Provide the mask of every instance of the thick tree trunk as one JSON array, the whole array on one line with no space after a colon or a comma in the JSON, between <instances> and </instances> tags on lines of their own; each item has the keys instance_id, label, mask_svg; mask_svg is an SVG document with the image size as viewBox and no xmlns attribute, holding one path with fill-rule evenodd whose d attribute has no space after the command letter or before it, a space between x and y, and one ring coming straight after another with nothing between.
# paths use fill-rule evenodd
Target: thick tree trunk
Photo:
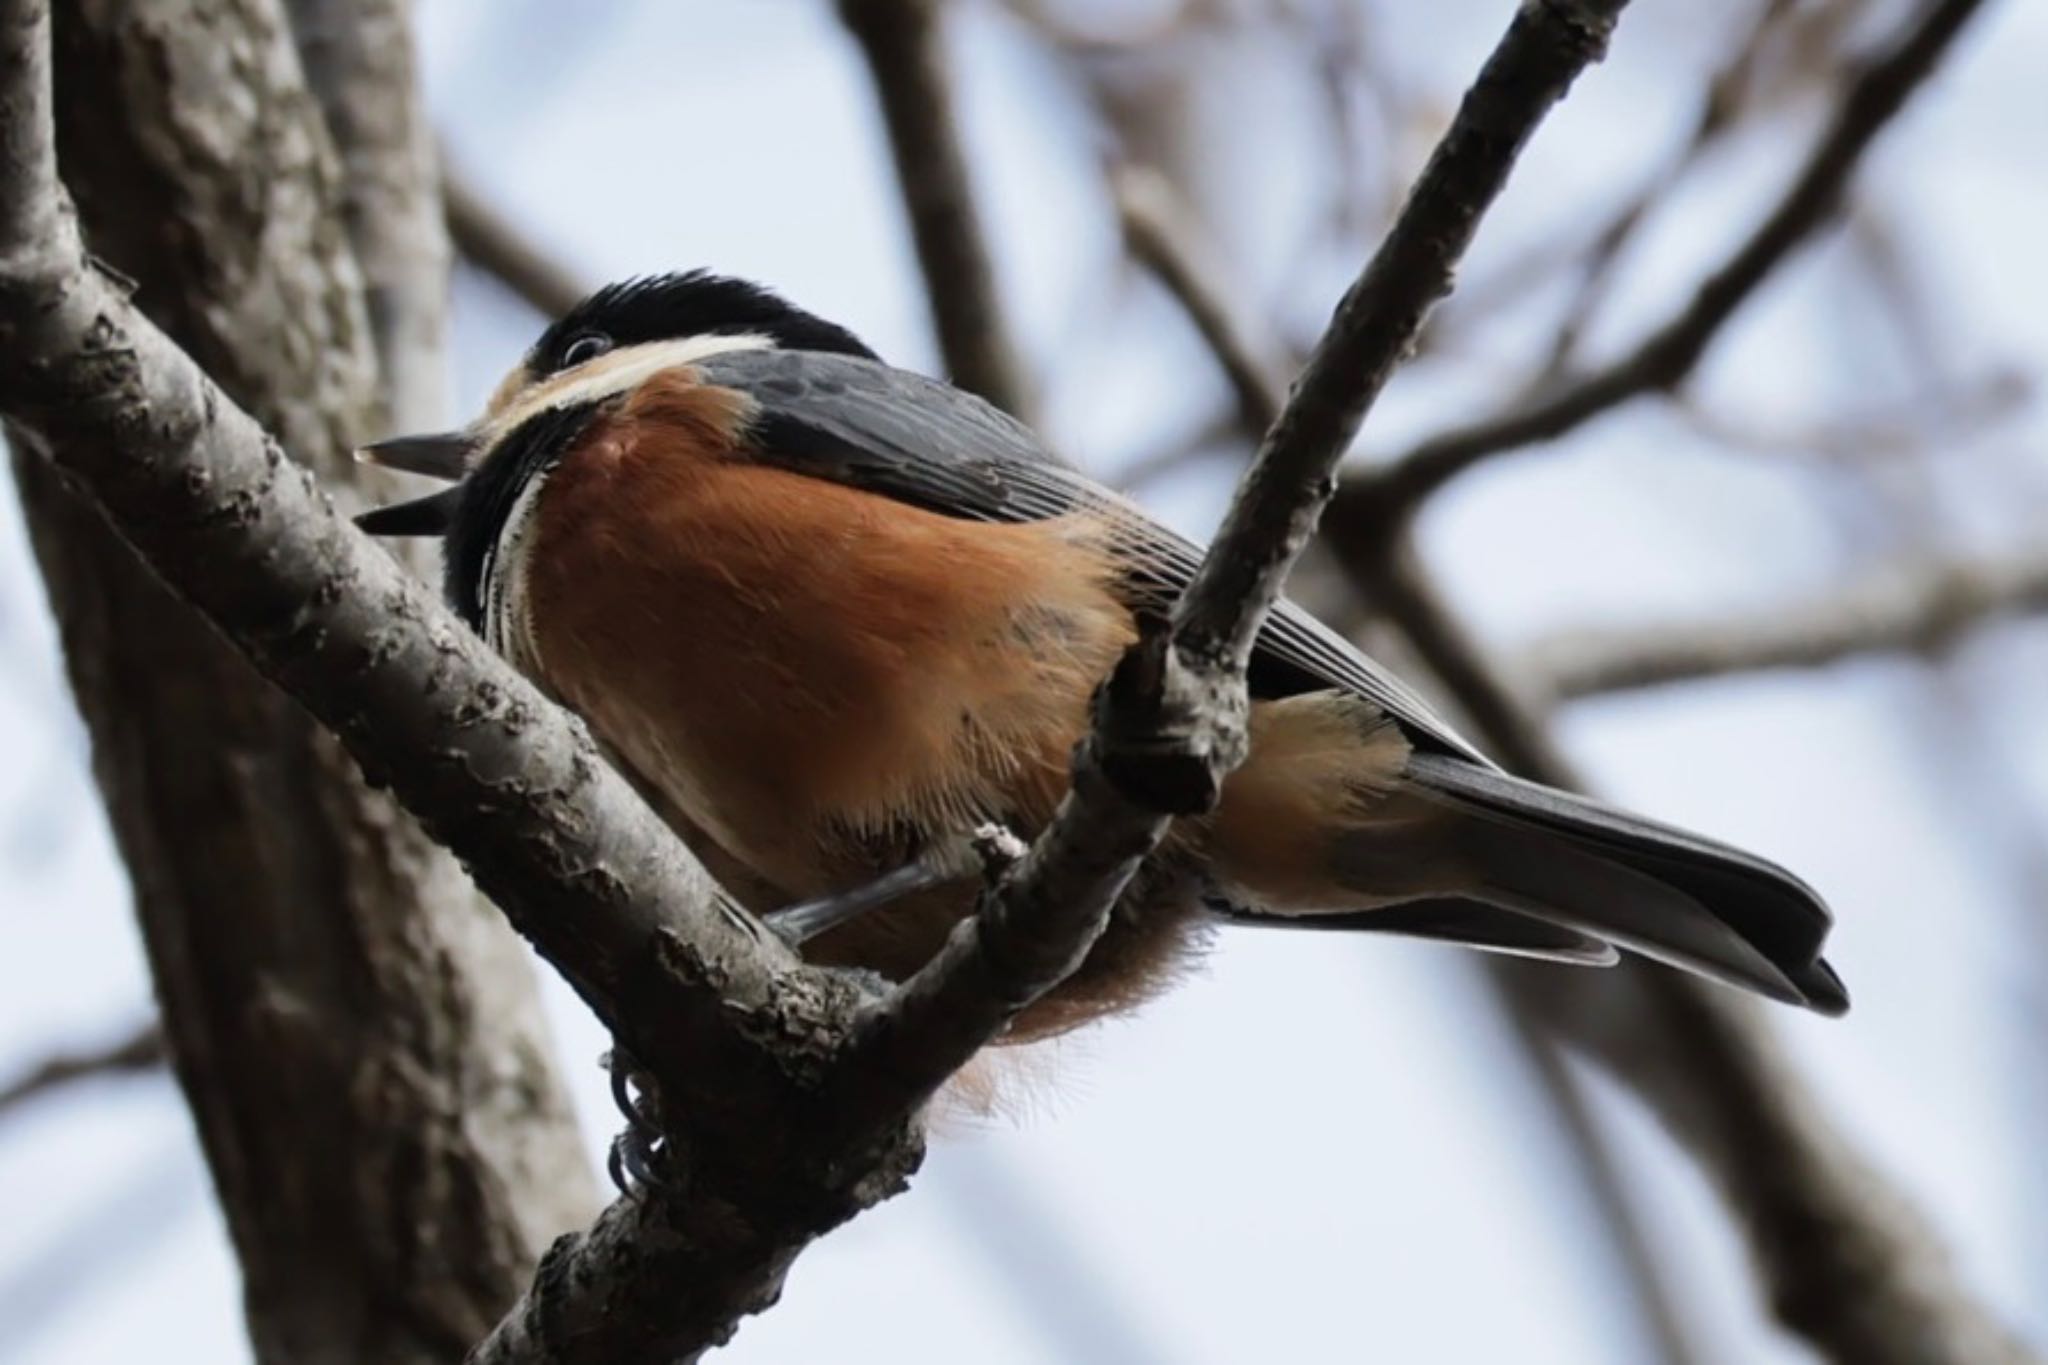
<instances>
[{"instance_id":1,"label":"thick tree trunk","mask_svg":"<svg viewBox=\"0 0 2048 1365\"><path fill-rule=\"evenodd\" d=\"M593 1185L563 1093L550 1068L530 971L515 940L457 869L384 796L367 790L337 745L172 597L40 459L14 465L117 839L128 863L172 1051L245 1272L247 1313L259 1357L268 1361L455 1361L521 1291L549 1238L591 1213ZM57 7L60 153L94 251L138 283L138 302L337 490L356 479L347 451L374 426L381 403L372 331L345 218L338 164L275 0L81 0ZM437 345L417 337L390 352L412 367L438 366ZM403 382L387 389L396 408L416 408ZM417 273L402 288L440 288Z\"/></svg>"}]
</instances>

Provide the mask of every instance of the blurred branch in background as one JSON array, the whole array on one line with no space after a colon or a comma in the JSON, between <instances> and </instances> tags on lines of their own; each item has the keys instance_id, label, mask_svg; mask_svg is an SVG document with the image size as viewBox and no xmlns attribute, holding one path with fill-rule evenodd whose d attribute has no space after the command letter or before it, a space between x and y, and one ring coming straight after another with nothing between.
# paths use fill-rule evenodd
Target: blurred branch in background
<instances>
[{"instance_id":1,"label":"blurred branch in background","mask_svg":"<svg viewBox=\"0 0 2048 1365\"><path fill-rule=\"evenodd\" d=\"M588 291L574 273L510 222L449 159L444 150L441 160L443 204L449 235L462 259L497 280L545 317L552 319L567 313Z\"/></svg>"},{"instance_id":2,"label":"blurred branch in background","mask_svg":"<svg viewBox=\"0 0 2048 1365\"><path fill-rule=\"evenodd\" d=\"M1935 454L1942 447L1974 438L2022 414L2037 396L2031 379L2007 367L1998 367L1973 377L1887 400L1864 411L1850 411L1805 424L1775 427L1717 411L1683 394L1675 396L1671 408L1693 430L1727 449L1771 455L1792 455L1850 465L1882 459Z\"/></svg>"},{"instance_id":3,"label":"blurred branch in background","mask_svg":"<svg viewBox=\"0 0 2048 1365\"><path fill-rule=\"evenodd\" d=\"M82 1080L158 1071L167 1060L161 1027L153 1020L113 1043L95 1048L56 1052L27 1068L14 1079L0 1084L0 1118L21 1107Z\"/></svg>"},{"instance_id":4,"label":"blurred branch in background","mask_svg":"<svg viewBox=\"0 0 2048 1365\"><path fill-rule=\"evenodd\" d=\"M1617 267L1649 217L1669 194L1733 132L1748 128L1753 113L1801 92L1825 88L1835 80L1839 46L1847 30L1866 9L1866 0L1832 0L1803 4L1795 0L1764 0L1756 19L1729 59L1709 78L1690 132L1673 155L1593 233L1575 267L1578 278L1540 371L1545 381L1570 372L1587 331L1618 277Z\"/></svg>"},{"instance_id":5,"label":"blurred branch in background","mask_svg":"<svg viewBox=\"0 0 2048 1365\"><path fill-rule=\"evenodd\" d=\"M1653 967L1630 963L1592 983L1502 963L1490 969L1519 1016L1536 1020L1548 1036L1570 1041L1632 1083L1712 1174L1749 1236L1752 1253L1779 1319L1835 1361L2027 1360L2026 1351L1965 1291L1932 1233L1834 1133L1791 1076L1767 1028L1750 1005ZM1324 535L1364 596L1397 627L1510 767L1559 786L1583 786L1525 704L1436 598L1407 540L1406 525L1419 500L1472 460L1519 443L1522 419L1470 428L1483 436L1424 443L1422 459L1348 485ZM1929 4L1892 50L1849 86L1827 136L1792 190L1730 262L1696 292L1695 301L1632 360L1612 372L1630 385L1691 370L1719 325L1836 200L1863 150L1926 75L1976 6L1968 0ZM1220 328L1222 291L1191 286L1200 269L1184 259L1159 269L1162 282L1187 289L1189 311L1205 336L1224 335L1218 358L1242 398L1248 393L1241 356L1253 347L1227 339L1252 327ZM1567 403L1538 410L1558 435L1606 406L1583 397L1616 391L1606 379ZM1168 234L1138 233L1136 244L1159 255L1173 240ZM1269 389L1264 412L1276 411L1281 395ZM1638 1268L1645 1289L1659 1283L1654 1272ZM1672 1315L1659 1303L1651 1317L1668 1325Z\"/></svg>"},{"instance_id":6,"label":"blurred branch in background","mask_svg":"<svg viewBox=\"0 0 2048 1365\"><path fill-rule=\"evenodd\" d=\"M1804 601L1776 602L1728 618L1640 628L1588 629L1562 633L1537 642L1523 655L1523 673L1543 680L1548 694L1562 702L1587 696L1774 669L1822 667L1857 655L1886 652L1939 653L1967 631L2011 617L2048 612L2048 553L2035 547L2000 559L1894 565Z\"/></svg>"},{"instance_id":7,"label":"blurred branch in background","mask_svg":"<svg viewBox=\"0 0 2048 1365\"><path fill-rule=\"evenodd\" d=\"M591 1233L558 1239L520 1302L474 1353L475 1360L655 1360L697 1355L775 1299L785 1268L806 1242L900 1187L921 1153L913 1112L1024 1005L1075 967L1124 882L1175 813L1205 807L1243 747L1244 672L1258 627L1334 486L1331 474L1536 125L1603 45L1624 0L1592 0L1522 10L1474 85L1395 227L1338 310L1166 630L1147 630L1103 691L1072 795L1020 865L930 965L876 1003L851 978L804 968L716 898L707 878L547 707L339 519L308 476L282 474L276 448L93 269L71 219L52 144L48 12L40 0L10 0L0 15L0 106L11 198L0 221L12 414L28 433L22 463L48 456L247 653L338 733L459 851L516 922L565 973L656 1083L650 1111L688 1161L688 1180L658 1180L609 1206ZM301 1359L334 1356L347 1325L251 1318L266 1355ZM372 1348L379 1360L445 1356L458 1323L436 1323L430 1338ZM293 1278L304 1254L245 1266ZM470 1220L464 1233L496 1234L489 1220Z\"/></svg>"},{"instance_id":8,"label":"blurred branch in background","mask_svg":"<svg viewBox=\"0 0 2048 1365\"><path fill-rule=\"evenodd\" d=\"M1284 391L1286 373L1294 367L1275 336L1250 334L1248 322L1232 315L1229 300L1220 293L1226 267L1191 216L1169 179L1148 168L1120 164L1110 170L1110 189L1128 252L1152 271L1179 302L1221 368L1235 398L1240 429L1245 432L1263 432L1279 410L1274 396Z\"/></svg>"},{"instance_id":9,"label":"blurred branch in background","mask_svg":"<svg viewBox=\"0 0 2048 1365\"><path fill-rule=\"evenodd\" d=\"M1944 0L1925 7L1902 41L1862 68L1844 91L1828 127L1782 198L1723 264L1704 278L1685 307L1618 359L1592 371L1554 379L1500 413L1430 437L1384 463L1351 476L1331 513L1337 522L1362 527L1417 505L1427 494L1490 457L1553 440L1638 396L1674 390L1692 373L1721 329L1784 261L1832 218L1861 156L1933 70L1963 26L1981 7L1982 0Z\"/></svg>"},{"instance_id":10,"label":"blurred branch in background","mask_svg":"<svg viewBox=\"0 0 2048 1365\"><path fill-rule=\"evenodd\" d=\"M921 268L932 286L926 293L935 330L953 382L1029 422L1033 396L997 302L996 277L977 215L969 166L955 134L957 119L949 66L943 50L944 0L839 0L839 14L871 70Z\"/></svg>"},{"instance_id":11,"label":"blurred branch in background","mask_svg":"<svg viewBox=\"0 0 2048 1365\"><path fill-rule=\"evenodd\" d=\"M1602 1230L1612 1241L1612 1255L1631 1278L1636 1308L1665 1365L1676 1365L1699 1358L1685 1331L1677 1294L1652 1248L1652 1240L1630 1203L1613 1153L1547 1032L1525 1012L1509 1010L1512 1033L1572 1144L1583 1191L1600 1213ZM1250 359L1264 344L1253 339L1258 325L1207 269L1199 227L1160 189L1118 196L1128 247L1182 304L1230 378L1248 420L1242 436L1253 439L1271 424L1284 401L1282 387ZM1121 172L1116 183L1126 188L1144 184L1142 171Z\"/></svg>"}]
</instances>

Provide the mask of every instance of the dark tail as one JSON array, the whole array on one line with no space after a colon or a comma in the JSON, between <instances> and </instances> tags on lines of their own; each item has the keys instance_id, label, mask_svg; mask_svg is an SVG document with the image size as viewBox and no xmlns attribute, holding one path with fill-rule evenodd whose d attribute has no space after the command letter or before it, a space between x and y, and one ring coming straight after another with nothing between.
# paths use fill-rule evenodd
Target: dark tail
<instances>
[{"instance_id":1,"label":"dark tail","mask_svg":"<svg viewBox=\"0 0 2048 1365\"><path fill-rule=\"evenodd\" d=\"M1656 959L1828 1015L1844 1014L1850 1004L1842 981L1819 954L1833 919L1816 892L1775 864L1714 841L1453 757L1412 754L1404 775L1412 790L1465 816L1448 835L1457 862L1472 881L1462 894L1610 942Z\"/></svg>"}]
</instances>

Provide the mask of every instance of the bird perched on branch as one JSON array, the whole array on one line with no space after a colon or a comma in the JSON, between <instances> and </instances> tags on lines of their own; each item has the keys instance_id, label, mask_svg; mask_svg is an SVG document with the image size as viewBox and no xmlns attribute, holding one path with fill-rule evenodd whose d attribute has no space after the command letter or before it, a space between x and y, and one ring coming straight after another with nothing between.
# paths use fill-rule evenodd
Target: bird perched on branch
<instances>
[{"instance_id":1,"label":"bird perched on branch","mask_svg":"<svg viewBox=\"0 0 2048 1365\"><path fill-rule=\"evenodd\" d=\"M1135 637L1138 614L1168 609L1198 566L1200 550L1053 456L1022 425L953 386L889 367L852 334L746 282L693 272L603 288L546 330L468 429L370 446L369 460L452 481L448 489L359 518L372 533L445 537L445 594L460 616L552 695L581 714L616 761L732 891L827 961L907 976L974 904L979 878L955 853L974 828L993 821L1028 837L1045 823L1066 787L1069 754L1088 726L1090 695ZM1831 917L1816 894L1784 869L1720 843L1502 773L1403 683L1285 600L1266 622L1250 666L1249 754L1208 814L1182 819L1130 886L1082 968L1015 1022L1012 1038L1036 1038L1138 1003L1175 979L1216 925L1238 922L1401 934L1569 963L1608 965L1620 948L1828 1015L1847 1009L1843 984L1820 955Z\"/></svg>"}]
</instances>

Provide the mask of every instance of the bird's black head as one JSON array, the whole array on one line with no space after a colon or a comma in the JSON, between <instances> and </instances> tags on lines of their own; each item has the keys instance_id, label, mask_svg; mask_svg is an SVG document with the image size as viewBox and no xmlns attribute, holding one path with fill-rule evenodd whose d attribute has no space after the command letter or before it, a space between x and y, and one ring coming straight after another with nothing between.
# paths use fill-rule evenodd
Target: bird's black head
<instances>
[{"instance_id":1,"label":"bird's black head","mask_svg":"<svg viewBox=\"0 0 2048 1365\"><path fill-rule=\"evenodd\" d=\"M524 359L527 372L536 381L578 366L611 350L647 343L696 337L754 335L778 349L845 353L875 360L880 358L851 332L795 306L759 284L700 271L632 279L600 289L575 306L543 333Z\"/></svg>"},{"instance_id":2,"label":"bird's black head","mask_svg":"<svg viewBox=\"0 0 2048 1365\"><path fill-rule=\"evenodd\" d=\"M695 271L634 279L598 290L546 329L494 395L484 415L465 430L382 442L357 453L370 462L448 480L454 485L434 495L364 513L357 522L373 534L445 536L446 596L471 626L485 630L503 541L517 541L524 495L540 486L602 406L668 368L691 363L723 350L759 348L831 352L879 360L853 333L790 304L766 288L741 280Z\"/></svg>"}]
</instances>

